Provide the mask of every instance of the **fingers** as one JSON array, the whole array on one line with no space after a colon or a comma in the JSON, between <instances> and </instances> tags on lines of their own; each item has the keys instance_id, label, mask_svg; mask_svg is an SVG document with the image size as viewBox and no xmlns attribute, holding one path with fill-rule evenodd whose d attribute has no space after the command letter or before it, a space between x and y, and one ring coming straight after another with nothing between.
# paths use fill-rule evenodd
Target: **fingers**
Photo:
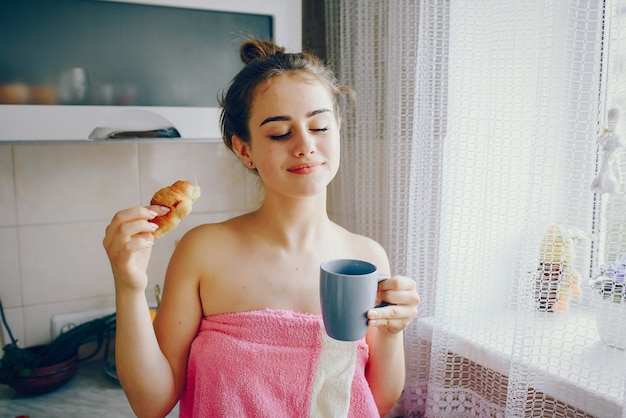
<instances>
[{"instance_id":1,"label":"fingers","mask_svg":"<svg viewBox=\"0 0 626 418\"><path fill-rule=\"evenodd\" d=\"M147 207L136 207L123 210L116 213L111 222L106 229L103 244L107 250L118 249L127 243L133 238L149 238L149 236L159 226L149 221L157 216L163 215L170 211L168 207L152 205Z\"/></svg>"},{"instance_id":2,"label":"fingers","mask_svg":"<svg viewBox=\"0 0 626 418\"><path fill-rule=\"evenodd\" d=\"M383 308L377 308L369 311L367 315L368 319L368 325L374 327L383 328L392 333L397 333L403 331L416 316L416 310L399 305L390 305Z\"/></svg>"},{"instance_id":3,"label":"fingers","mask_svg":"<svg viewBox=\"0 0 626 418\"><path fill-rule=\"evenodd\" d=\"M146 273L151 254L151 248L154 242L154 237L151 233L159 227L151 221L157 216L166 214L170 208L157 206L150 206L146 207L136 207L122 210L117 212L106 229L103 245L105 249L113 270L116 289L144 289L147 284L147 277Z\"/></svg>"},{"instance_id":4,"label":"fingers","mask_svg":"<svg viewBox=\"0 0 626 418\"><path fill-rule=\"evenodd\" d=\"M130 271L143 270L144 265L146 265L154 239L152 232L159 228L156 224L149 221L156 217L167 213L170 208L158 206L150 206L148 207L136 207L122 210L116 213L106 229L103 245L114 270L115 271Z\"/></svg>"},{"instance_id":5,"label":"fingers","mask_svg":"<svg viewBox=\"0 0 626 418\"><path fill-rule=\"evenodd\" d=\"M420 301L420 298L416 290L416 283L412 278L401 276L394 276L390 278L379 282L377 298L390 304L399 305L419 305Z\"/></svg>"},{"instance_id":6,"label":"fingers","mask_svg":"<svg viewBox=\"0 0 626 418\"><path fill-rule=\"evenodd\" d=\"M420 298L416 289L416 284L414 280L410 278L402 276L394 276L389 279L380 282L378 290L378 299L389 303L389 306L376 308L369 311L367 315L369 326L383 327L392 333L402 332L417 315Z\"/></svg>"}]
</instances>

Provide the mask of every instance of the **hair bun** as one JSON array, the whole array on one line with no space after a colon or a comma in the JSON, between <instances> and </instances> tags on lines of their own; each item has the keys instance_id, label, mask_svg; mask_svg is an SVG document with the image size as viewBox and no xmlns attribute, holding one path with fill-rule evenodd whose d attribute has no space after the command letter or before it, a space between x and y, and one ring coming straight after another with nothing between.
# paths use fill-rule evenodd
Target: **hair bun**
<instances>
[{"instance_id":1,"label":"hair bun","mask_svg":"<svg viewBox=\"0 0 626 418\"><path fill-rule=\"evenodd\" d=\"M242 60L246 65L259 58L269 56L278 53L285 53L285 48L277 46L277 45L270 41L256 40L248 40L241 45L240 52L240 56Z\"/></svg>"}]
</instances>

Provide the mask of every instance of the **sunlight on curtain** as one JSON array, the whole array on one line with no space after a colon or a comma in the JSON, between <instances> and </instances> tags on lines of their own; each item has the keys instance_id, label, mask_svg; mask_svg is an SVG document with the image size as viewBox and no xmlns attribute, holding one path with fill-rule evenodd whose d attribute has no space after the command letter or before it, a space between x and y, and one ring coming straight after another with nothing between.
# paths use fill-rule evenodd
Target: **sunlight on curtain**
<instances>
[{"instance_id":1,"label":"sunlight on curtain","mask_svg":"<svg viewBox=\"0 0 626 418\"><path fill-rule=\"evenodd\" d=\"M387 249L393 273L424 279L418 281L418 291L423 295L435 295L437 268L443 140L445 132L447 66L442 61L448 50L448 10L432 2L428 7L412 0L378 1L353 0L349 1L326 0L326 9L328 58L342 82L354 88L357 95L357 106L343 125L342 140L342 163L339 174L330 191L330 212L334 219L349 229L375 238ZM406 403L423 403L419 387L428 377L428 368L420 367L429 360L429 351L412 349L423 342L417 338L416 324L405 332L408 377ZM435 307L435 297L424 297L420 309L420 315L432 315ZM414 141L414 136L425 140Z\"/></svg>"},{"instance_id":2,"label":"sunlight on curtain","mask_svg":"<svg viewBox=\"0 0 626 418\"><path fill-rule=\"evenodd\" d=\"M626 190L623 183L616 193L593 193L591 184L604 168L620 166L626 177L623 148L609 157L601 138L626 138L626 113L612 132L609 109L625 107L626 49L626 1L453 1L326 0L328 58L342 82L356 88L358 105L345 122L342 133L342 168L330 194L331 215L348 228L379 240L388 250L393 272L416 278L423 301L418 322L406 331L407 379L404 396L392 415L442 417L545 417L626 417L626 350L614 347L619 325L626 326L626 304L608 303L622 300L626 246ZM613 317L595 317L607 305ZM588 280L601 278L599 288L590 288ZM600 340L600 328L607 328L608 336Z\"/></svg>"}]
</instances>

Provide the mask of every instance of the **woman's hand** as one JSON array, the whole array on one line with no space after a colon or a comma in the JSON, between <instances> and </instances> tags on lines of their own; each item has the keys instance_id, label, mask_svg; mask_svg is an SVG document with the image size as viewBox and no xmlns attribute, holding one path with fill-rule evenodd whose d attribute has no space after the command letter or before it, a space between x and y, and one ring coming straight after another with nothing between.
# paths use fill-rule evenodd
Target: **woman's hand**
<instances>
[{"instance_id":1,"label":"woman's hand","mask_svg":"<svg viewBox=\"0 0 626 418\"><path fill-rule=\"evenodd\" d=\"M110 261L115 279L116 288L146 289L147 284L147 276L146 272L154 240L152 233L159 226L149 221L157 216L166 214L170 209L166 207L152 205L147 207L134 207L117 212L106 229L103 245Z\"/></svg>"},{"instance_id":2,"label":"woman's hand","mask_svg":"<svg viewBox=\"0 0 626 418\"><path fill-rule=\"evenodd\" d=\"M377 303L383 301L387 302L390 306L378 307L370 310L367 314L369 326L374 326L393 334L398 333L405 329L409 324L417 315L420 298L416 289L416 284L414 280L410 278L402 276L394 276L388 279L380 281L378 285Z\"/></svg>"},{"instance_id":3,"label":"woman's hand","mask_svg":"<svg viewBox=\"0 0 626 418\"><path fill-rule=\"evenodd\" d=\"M381 416L387 414L401 395L405 382L405 364L403 331L417 315L420 298L416 290L416 284L413 279L402 276L394 276L378 283L377 303L385 302L390 305L375 308L368 311L367 315L370 328L366 337L370 352L370 356L366 372L366 376Z\"/></svg>"}]
</instances>

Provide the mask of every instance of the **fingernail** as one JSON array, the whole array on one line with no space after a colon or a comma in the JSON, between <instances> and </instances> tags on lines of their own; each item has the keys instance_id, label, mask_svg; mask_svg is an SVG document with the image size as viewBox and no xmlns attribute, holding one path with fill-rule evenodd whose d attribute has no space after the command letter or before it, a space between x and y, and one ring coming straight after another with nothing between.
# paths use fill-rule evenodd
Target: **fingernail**
<instances>
[{"instance_id":1,"label":"fingernail","mask_svg":"<svg viewBox=\"0 0 626 418\"><path fill-rule=\"evenodd\" d=\"M368 312L368 318L370 318L372 319L377 317L378 316L378 312L375 310L371 310L369 311Z\"/></svg>"},{"instance_id":2,"label":"fingernail","mask_svg":"<svg viewBox=\"0 0 626 418\"><path fill-rule=\"evenodd\" d=\"M170 208L166 206L160 206L160 210L163 212L169 212L170 210Z\"/></svg>"},{"instance_id":3,"label":"fingernail","mask_svg":"<svg viewBox=\"0 0 626 418\"><path fill-rule=\"evenodd\" d=\"M157 229L158 229L159 226L156 223L150 222L149 221L150 227L153 231Z\"/></svg>"},{"instance_id":4,"label":"fingernail","mask_svg":"<svg viewBox=\"0 0 626 418\"><path fill-rule=\"evenodd\" d=\"M152 210L149 210L149 214L153 217L155 217L159 215L158 213Z\"/></svg>"}]
</instances>

